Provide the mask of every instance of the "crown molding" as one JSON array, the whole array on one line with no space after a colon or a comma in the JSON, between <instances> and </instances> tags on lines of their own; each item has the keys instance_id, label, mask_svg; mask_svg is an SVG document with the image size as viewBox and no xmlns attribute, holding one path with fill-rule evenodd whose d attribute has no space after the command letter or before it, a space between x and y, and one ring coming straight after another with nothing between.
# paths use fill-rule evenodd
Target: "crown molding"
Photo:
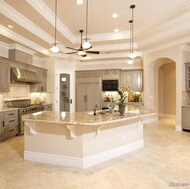
<instances>
[{"instance_id":1,"label":"crown molding","mask_svg":"<svg viewBox=\"0 0 190 189\"><path fill-rule=\"evenodd\" d=\"M34 24L28 19L22 15L3 1L0 1L0 12L4 15L11 19L14 18L14 21L27 30L35 35L48 43L52 44L52 41L54 41L54 38L49 35L43 30L36 25ZM38 33L35 32L38 31Z\"/></svg>"},{"instance_id":2,"label":"crown molding","mask_svg":"<svg viewBox=\"0 0 190 189\"><path fill-rule=\"evenodd\" d=\"M36 51L31 50L27 48L15 43L16 44L10 44L9 46L9 50L12 49L16 49L31 55L33 56L36 52Z\"/></svg>"},{"instance_id":3,"label":"crown molding","mask_svg":"<svg viewBox=\"0 0 190 189\"><path fill-rule=\"evenodd\" d=\"M185 38L181 38L177 40L163 44L154 48L151 48L147 50L141 52L144 54L148 54L156 51L162 50L173 46L183 45L189 43L190 43L190 37L183 37Z\"/></svg>"},{"instance_id":4,"label":"crown molding","mask_svg":"<svg viewBox=\"0 0 190 189\"><path fill-rule=\"evenodd\" d=\"M181 49L186 51L190 51L190 46L188 45L181 45Z\"/></svg>"},{"instance_id":5,"label":"crown molding","mask_svg":"<svg viewBox=\"0 0 190 189\"><path fill-rule=\"evenodd\" d=\"M104 41L114 40L129 39L130 37L130 32L128 31L124 32L122 32L110 33L99 34L93 35L88 35L89 39L90 38L92 39L89 41L93 42Z\"/></svg>"},{"instance_id":6,"label":"crown molding","mask_svg":"<svg viewBox=\"0 0 190 189\"><path fill-rule=\"evenodd\" d=\"M9 50L9 45L8 44L1 41L0 42L0 47L4 48L5 49Z\"/></svg>"},{"instance_id":7,"label":"crown molding","mask_svg":"<svg viewBox=\"0 0 190 189\"><path fill-rule=\"evenodd\" d=\"M127 64L127 60L129 59L124 59L120 60L110 60L96 61L82 61L75 63L80 66L89 65L95 65L99 64L97 65L108 64ZM143 61L140 59L134 59L134 63L140 63Z\"/></svg>"},{"instance_id":8,"label":"crown molding","mask_svg":"<svg viewBox=\"0 0 190 189\"><path fill-rule=\"evenodd\" d=\"M44 0L33 1L35 0L27 0L28 3L42 16L53 26L55 25L55 16L54 14L49 8L43 1ZM76 38L70 31L59 19L58 17L57 22L57 27L58 31L70 41L75 44L76 42ZM44 11L45 10L47 11Z\"/></svg>"},{"instance_id":9,"label":"crown molding","mask_svg":"<svg viewBox=\"0 0 190 189\"><path fill-rule=\"evenodd\" d=\"M17 41L22 44L26 46L32 48L30 49L34 49L39 52L46 55L48 55L51 53L48 50L40 46L32 41L31 41L24 37L20 35L19 35L13 31L8 29L9 28L3 27L5 26L0 25L0 34L1 34L15 41Z\"/></svg>"}]
</instances>

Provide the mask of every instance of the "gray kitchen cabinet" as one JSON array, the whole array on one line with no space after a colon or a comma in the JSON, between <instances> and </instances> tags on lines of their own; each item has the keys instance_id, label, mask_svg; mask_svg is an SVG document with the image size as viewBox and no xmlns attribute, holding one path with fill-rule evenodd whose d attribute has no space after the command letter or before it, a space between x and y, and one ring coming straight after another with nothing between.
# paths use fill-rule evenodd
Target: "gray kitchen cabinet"
<instances>
[{"instance_id":1,"label":"gray kitchen cabinet","mask_svg":"<svg viewBox=\"0 0 190 189\"><path fill-rule=\"evenodd\" d=\"M4 139L4 118L3 113L0 113L0 141Z\"/></svg>"},{"instance_id":2,"label":"gray kitchen cabinet","mask_svg":"<svg viewBox=\"0 0 190 189\"><path fill-rule=\"evenodd\" d=\"M118 79L119 81L120 77L120 70L118 69L106 69L108 70L103 70L102 73L102 78L103 80L107 80Z\"/></svg>"},{"instance_id":3,"label":"gray kitchen cabinet","mask_svg":"<svg viewBox=\"0 0 190 189\"><path fill-rule=\"evenodd\" d=\"M41 81L41 83L35 84L30 85L30 92L45 92L47 91L46 84L47 74L47 70L38 68L36 71L36 72L39 77Z\"/></svg>"},{"instance_id":4,"label":"gray kitchen cabinet","mask_svg":"<svg viewBox=\"0 0 190 189\"><path fill-rule=\"evenodd\" d=\"M190 107L183 106L182 109L182 128L186 130L190 130L190 115L189 117L190 113Z\"/></svg>"},{"instance_id":5,"label":"gray kitchen cabinet","mask_svg":"<svg viewBox=\"0 0 190 189\"><path fill-rule=\"evenodd\" d=\"M12 136L16 136L18 133L18 110L14 109L16 110L12 110L1 112L0 115L0 140L3 140L8 138Z\"/></svg>"},{"instance_id":6,"label":"gray kitchen cabinet","mask_svg":"<svg viewBox=\"0 0 190 189\"><path fill-rule=\"evenodd\" d=\"M186 91L190 91L190 63L185 63L186 67Z\"/></svg>"},{"instance_id":7,"label":"gray kitchen cabinet","mask_svg":"<svg viewBox=\"0 0 190 189\"><path fill-rule=\"evenodd\" d=\"M0 72L0 92L9 92L10 90L10 65L8 63L0 62L0 69L1 67Z\"/></svg>"},{"instance_id":8,"label":"gray kitchen cabinet","mask_svg":"<svg viewBox=\"0 0 190 189\"><path fill-rule=\"evenodd\" d=\"M79 78L77 79L76 92L76 111L78 112L89 111L93 111L94 108L96 104L98 105L98 109L102 108L101 107L101 78L87 78L89 79L83 78Z\"/></svg>"},{"instance_id":9,"label":"gray kitchen cabinet","mask_svg":"<svg viewBox=\"0 0 190 189\"><path fill-rule=\"evenodd\" d=\"M12 110L4 112L4 128L5 136L4 134L5 139L9 137L14 136L18 134L18 110Z\"/></svg>"},{"instance_id":10,"label":"gray kitchen cabinet","mask_svg":"<svg viewBox=\"0 0 190 189\"><path fill-rule=\"evenodd\" d=\"M125 70L121 71L121 78L120 85L122 85L129 86L130 90L140 92L143 90L143 83L142 74L142 70Z\"/></svg>"},{"instance_id":11,"label":"gray kitchen cabinet","mask_svg":"<svg viewBox=\"0 0 190 189\"><path fill-rule=\"evenodd\" d=\"M52 104L45 104L44 106L44 110L52 110Z\"/></svg>"}]
</instances>

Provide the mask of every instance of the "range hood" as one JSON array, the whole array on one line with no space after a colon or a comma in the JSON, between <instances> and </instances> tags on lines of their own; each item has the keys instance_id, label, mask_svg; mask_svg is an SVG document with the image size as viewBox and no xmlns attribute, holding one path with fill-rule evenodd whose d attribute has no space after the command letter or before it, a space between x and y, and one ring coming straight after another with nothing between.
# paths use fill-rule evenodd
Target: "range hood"
<instances>
[{"instance_id":1,"label":"range hood","mask_svg":"<svg viewBox=\"0 0 190 189\"><path fill-rule=\"evenodd\" d=\"M11 83L30 83L32 84L37 83L41 83L39 76L36 73L36 72L31 71L18 68L11 67Z\"/></svg>"}]
</instances>

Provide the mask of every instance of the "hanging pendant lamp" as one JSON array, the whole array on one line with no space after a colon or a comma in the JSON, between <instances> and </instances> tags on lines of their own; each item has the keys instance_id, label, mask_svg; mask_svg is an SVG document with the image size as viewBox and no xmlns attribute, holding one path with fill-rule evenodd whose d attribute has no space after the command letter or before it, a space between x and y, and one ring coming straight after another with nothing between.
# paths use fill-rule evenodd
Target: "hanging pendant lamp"
<instances>
[{"instance_id":1,"label":"hanging pendant lamp","mask_svg":"<svg viewBox=\"0 0 190 189\"><path fill-rule=\"evenodd\" d=\"M55 53L59 52L59 48L57 46L58 43L56 43L56 36L57 28L56 30L57 20L57 0L55 0L55 42L53 43L51 48L50 49L51 51Z\"/></svg>"},{"instance_id":2,"label":"hanging pendant lamp","mask_svg":"<svg viewBox=\"0 0 190 189\"><path fill-rule=\"evenodd\" d=\"M132 25L131 27L133 20L129 20L130 28L130 53L129 57L130 57L128 61L126 62L129 64L133 64L133 61L130 56L132 51Z\"/></svg>"},{"instance_id":3,"label":"hanging pendant lamp","mask_svg":"<svg viewBox=\"0 0 190 189\"><path fill-rule=\"evenodd\" d=\"M135 5L131 5L130 7L132 10L132 20L128 21L130 22L130 28L131 28L130 32L131 36L131 40L130 45L131 45L131 49L129 57L131 58L135 58L136 57L136 53L135 55L133 47L134 37L134 11Z\"/></svg>"},{"instance_id":4,"label":"hanging pendant lamp","mask_svg":"<svg viewBox=\"0 0 190 189\"><path fill-rule=\"evenodd\" d=\"M87 50L91 48L92 48L92 46L87 40L88 24L88 0L86 0L86 37L85 41L82 45L83 49Z\"/></svg>"}]
</instances>

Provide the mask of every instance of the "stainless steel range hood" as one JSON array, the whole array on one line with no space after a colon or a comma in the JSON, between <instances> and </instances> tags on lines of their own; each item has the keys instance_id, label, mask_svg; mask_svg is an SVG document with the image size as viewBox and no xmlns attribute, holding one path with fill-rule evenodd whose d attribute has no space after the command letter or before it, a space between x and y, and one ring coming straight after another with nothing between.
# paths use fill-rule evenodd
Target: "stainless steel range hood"
<instances>
[{"instance_id":1,"label":"stainless steel range hood","mask_svg":"<svg viewBox=\"0 0 190 189\"><path fill-rule=\"evenodd\" d=\"M39 76L36 73L36 72L31 71L18 68L11 67L11 83L30 83L32 84L37 83L41 83Z\"/></svg>"}]
</instances>

